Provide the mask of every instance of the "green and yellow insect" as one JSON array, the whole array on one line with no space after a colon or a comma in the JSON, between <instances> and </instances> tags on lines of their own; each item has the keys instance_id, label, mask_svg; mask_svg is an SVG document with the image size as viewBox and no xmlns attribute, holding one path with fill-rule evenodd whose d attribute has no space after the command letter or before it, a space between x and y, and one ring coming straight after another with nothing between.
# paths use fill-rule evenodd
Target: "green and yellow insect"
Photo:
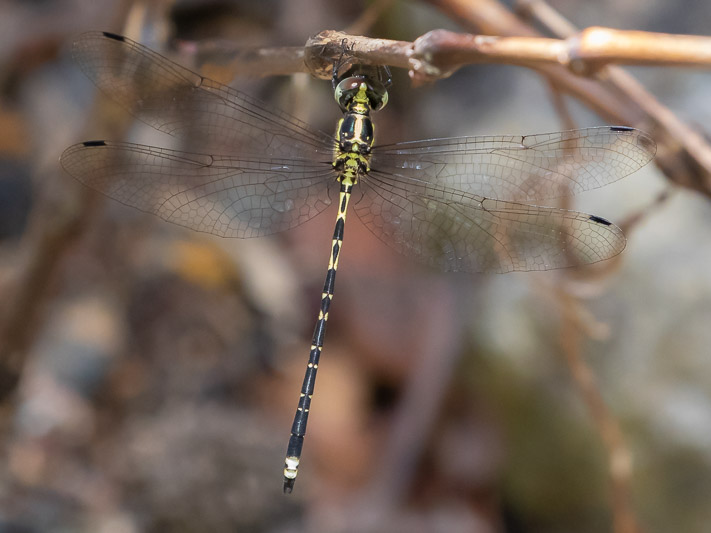
<instances>
[{"instance_id":1,"label":"green and yellow insect","mask_svg":"<svg viewBox=\"0 0 711 533\"><path fill-rule=\"evenodd\" d=\"M332 198L338 198L336 221L318 319L285 460L284 491L291 492L296 479L335 282L349 201L355 187L360 191L352 210L375 235L399 252L443 271L498 272L545 270L603 261L621 253L626 241L619 227L598 216L551 207L540 207L535 203L603 186L638 170L654 157L656 143L643 132L627 127L602 127L526 136L488 136L433 139L376 146L371 114L387 104L387 86L382 69L355 65L334 80L336 99L343 112L335 137L314 129L285 112L275 110L241 92L201 76L124 37L104 32L85 33L74 43L73 54L80 67L96 85L143 122L184 142L178 150L122 142L90 141L69 147L60 158L64 168L81 182L121 202L185 227L225 237L251 238L283 231L309 220L330 206Z\"/></svg>"}]
</instances>

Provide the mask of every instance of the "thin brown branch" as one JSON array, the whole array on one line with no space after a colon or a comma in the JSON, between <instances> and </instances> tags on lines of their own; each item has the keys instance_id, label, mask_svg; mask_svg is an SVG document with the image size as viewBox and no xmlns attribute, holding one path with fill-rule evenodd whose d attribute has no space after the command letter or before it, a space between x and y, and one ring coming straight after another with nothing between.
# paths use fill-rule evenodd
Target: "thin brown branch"
<instances>
[{"instance_id":1,"label":"thin brown branch","mask_svg":"<svg viewBox=\"0 0 711 533\"><path fill-rule=\"evenodd\" d=\"M523 19L529 21L536 21L542 24L551 34L561 38L565 38L577 33L578 29L564 17L543 0L517 0L515 7L516 13Z\"/></svg>"},{"instance_id":2,"label":"thin brown branch","mask_svg":"<svg viewBox=\"0 0 711 533\"><path fill-rule=\"evenodd\" d=\"M650 216L656 212L667 202L672 198L675 189L668 187L660 192L645 206L627 216L622 222L620 226L624 233L628 234L632 231Z\"/></svg>"},{"instance_id":3,"label":"thin brown branch","mask_svg":"<svg viewBox=\"0 0 711 533\"><path fill-rule=\"evenodd\" d=\"M33 222L26 237L34 252L28 259L17 280L7 292L0 329L0 402L4 402L13 393L23 370L27 353L33 341L48 294L48 287L55 282L59 263L70 246L81 234L94 204L90 200L96 196L92 191L80 190L78 194L82 196L77 204L78 209L70 211L45 202L33 212Z\"/></svg>"},{"instance_id":4,"label":"thin brown branch","mask_svg":"<svg viewBox=\"0 0 711 533\"><path fill-rule=\"evenodd\" d=\"M372 27L382 16L384 12L394 4L394 0L376 0L365 9L358 18L347 27L346 32L354 34L363 34L368 32Z\"/></svg>"},{"instance_id":5,"label":"thin brown branch","mask_svg":"<svg viewBox=\"0 0 711 533\"><path fill-rule=\"evenodd\" d=\"M540 63L558 63L564 52L563 41L536 37L498 37L455 33L444 30L433 30L415 40L411 60L411 65L414 76L436 78L447 77L466 64L493 63L512 64L530 67Z\"/></svg>"},{"instance_id":6,"label":"thin brown branch","mask_svg":"<svg viewBox=\"0 0 711 533\"><path fill-rule=\"evenodd\" d=\"M641 532L632 503L630 484L632 469L631 455L624 441L622 432L616 419L605 403L593 372L586 362L581 352L581 348L584 338L584 328L581 324L578 301L562 287L557 293L562 311L562 324L560 332L560 344L573 379L583 399L596 427L607 453L609 472L612 490L613 526L614 533L637 533Z\"/></svg>"},{"instance_id":7,"label":"thin brown branch","mask_svg":"<svg viewBox=\"0 0 711 533\"><path fill-rule=\"evenodd\" d=\"M463 65L483 63L505 63L533 67L539 64L556 64L570 69L577 74L589 75L609 64L711 67L711 37L617 30L599 27L591 27L564 40L537 36L517 36L499 37L456 33L444 30L435 30L422 35L410 45L404 42L355 36L335 31L324 31L311 38L307 44L307 64L323 62L331 64L346 51L349 55L363 62L401 67L408 65L415 75L433 78L447 77Z\"/></svg>"},{"instance_id":8,"label":"thin brown branch","mask_svg":"<svg viewBox=\"0 0 711 533\"><path fill-rule=\"evenodd\" d=\"M419 345L418 353L413 353L412 374L394 415L389 439L383 449L378 470L371 483L363 493L363 501L357 502L356 515L361 516L385 513L389 509L394 508L406 498L407 489L411 486L428 436L432 431L444 400L446 388L451 380L460 354L462 325L459 321L455 309L455 295L451 287L440 283L432 287L428 317L421 322L422 328L418 333L423 340Z\"/></svg>"},{"instance_id":9,"label":"thin brown branch","mask_svg":"<svg viewBox=\"0 0 711 533\"><path fill-rule=\"evenodd\" d=\"M685 35L621 30L599 27L590 27L566 42L570 45L568 61L577 72L590 73L608 64L629 64L653 66L670 66L711 68L711 37L694 35Z\"/></svg>"},{"instance_id":10,"label":"thin brown branch","mask_svg":"<svg viewBox=\"0 0 711 533\"><path fill-rule=\"evenodd\" d=\"M573 118L564 96L554 85L549 83L549 86L551 98L554 108L563 125L563 129L575 129L578 127Z\"/></svg>"},{"instance_id":11,"label":"thin brown branch","mask_svg":"<svg viewBox=\"0 0 711 533\"><path fill-rule=\"evenodd\" d=\"M288 75L300 72L310 72L304 63L304 47L269 47L247 48L237 46L221 40L209 40L198 42L182 42L177 46L182 56L191 56L193 64L202 74L212 79L225 83L229 82L238 76L253 77L262 77Z\"/></svg>"},{"instance_id":12,"label":"thin brown branch","mask_svg":"<svg viewBox=\"0 0 711 533\"><path fill-rule=\"evenodd\" d=\"M333 63L341 60L344 55L360 63L374 65L385 65L409 69L413 43L408 42L349 35L340 31L327 30L310 37L305 46L306 51L304 61L306 65L314 76L324 79L332 78Z\"/></svg>"}]
</instances>

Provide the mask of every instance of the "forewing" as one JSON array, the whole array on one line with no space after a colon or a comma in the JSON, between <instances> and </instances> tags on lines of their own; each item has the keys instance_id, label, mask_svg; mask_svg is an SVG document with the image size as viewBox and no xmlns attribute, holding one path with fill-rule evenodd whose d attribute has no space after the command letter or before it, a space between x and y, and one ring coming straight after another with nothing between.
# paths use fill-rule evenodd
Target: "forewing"
<instances>
[{"instance_id":1,"label":"forewing","mask_svg":"<svg viewBox=\"0 0 711 533\"><path fill-rule=\"evenodd\" d=\"M497 200L432 184L419 182L405 176L385 175L375 171L362 180L363 195L354 208L359 217L374 234L397 251L440 270L453 271L499 273L514 271L547 270L597 262L613 257L624 249L626 240L618 227L601 218L573 211Z\"/></svg>"},{"instance_id":2,"label":"forewing","mask_svg":"<svg viewBox=\"0 0 711 533\"><path fill-rule=\"evenodd\" d=\"M286 160L261 158L239 159L191 153L134 144L103 141L92 141L71 146L62 154L61 162L66 171L83 183L122 203L156 215L167 221L195 230L225 237L256 237L285 230L302 223L318 214L330 204L329 189L337 185L331 165L296 159Z\"/></svg>"},{"instance_id":3,"label":"forewing","mask_svg":"<svg viewBox=\"0 0 711 533\"><path fill-rule=\"evenodd\" d=\"M485 197L506 201L530 202L567 196L606 185L634 172L652 160L656 151L655 142L645 133L628 127L597 127L556 133L519 136L490 136L437 139L400 143L374 148L371 167L385 174L391 173Z\"/></svg>"},{"instance_id":4,"label":"forewing","mask_svg":"<svg viewBox=\"0 0 711 533\"><path fill-rule=\"evenodd\" d=\"M72 47L73 57L83 72L106 94L142 121L163 132L186 139L193 151L231 155L248 153L282 157L305 156L309 154L324 153L329 154L333 148L333 138L313 129L303 122L284 112L273 110L261 102L243 93L197 74L171 61L157 53L127 38L106 32L90 32L81 35Z\"/></svg>"}]
</instances>

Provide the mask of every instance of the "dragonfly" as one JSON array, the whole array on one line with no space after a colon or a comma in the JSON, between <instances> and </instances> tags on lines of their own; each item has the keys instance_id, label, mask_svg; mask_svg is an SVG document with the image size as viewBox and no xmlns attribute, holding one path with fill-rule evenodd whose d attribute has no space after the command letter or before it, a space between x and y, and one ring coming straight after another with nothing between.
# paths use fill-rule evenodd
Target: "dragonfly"
<instances>
[{"instance_id":1,"label":"dragonfly","mask_svg":"<svg viewBox=\"0 0 711 533\"><path fill-rule=\"evenodd\" d=\"M607 260L622 252L627 242L620 228L600 216L538 204L603 186L635 172L653 159L657 145L647 133L629 127L609 126L521 136L474 136L432 139L376 145L371 114L387 105L389 81L379 68L354 64L341 75L334 66L334 95L342 113L334 135L324 133L287 113L272 108L249 95L202 76L125 37L107 32L88 32L73 42L72 56L82 71L106 94L140 120L181 143L173 149L107 140L86 141L67 148L60 158L64 169L79 181L117 201L185 227L223 237L250 238L282 232L303 223L327 209L336 200L336 218L319 312L285 458L283 491L290 494L297 476L342 246L349 202L359 219L376 236L398 252L437 270L476 273L498 273L557 269Z\"/></svg>"}]
</instances>

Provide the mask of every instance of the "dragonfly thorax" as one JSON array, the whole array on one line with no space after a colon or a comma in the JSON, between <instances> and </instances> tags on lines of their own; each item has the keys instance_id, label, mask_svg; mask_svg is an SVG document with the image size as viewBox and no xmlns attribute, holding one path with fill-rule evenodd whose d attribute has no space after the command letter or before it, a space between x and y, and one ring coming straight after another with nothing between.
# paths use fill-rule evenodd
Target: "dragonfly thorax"
<instances>
[{"instance_id":1,"label":"dragonfly thorax","mask_svg":"<svg viewBox=\"0 0 711 533\"><path fill-rule=\"evenodd\" d=\"M339 121L337 137L341 152L352 152L359 153L364 155L369 154L374 141L374 128L371 120L369 116L355 113L348 113Z\"/></svg>"},{"instance_id":2,"label":"dragonfly thorax","mask_svg":"<svg viewBox=\"0 0 711 533\"><path fill-rule=\"evenodd\" d=\"M336 134L337 145L333 165L335 169L339 171L339 180L356 183L359 177L369 171L369 159L374 140L374 129L369 111L381 109L387 102L387 93L381 83L375 82L364 76L353 76L344 79L338 83L335 92L335 96L344 112L344 116L339 122Z\"/></svg>"},{"instance_id":3,"label":"dragonfly thorax","mask_svg":"<svg viewBox=\"0 0 711 533\"><path fill-rule=\"evenodd\" d=\"M374 141L374 130L372 122L368 115L349 111L339 122L336 134L337 144L334 157L333 166L339 173L339 180L356 183L359 177L369 171L369 161L371 149Z\"/></svg>"}]
</instances>

